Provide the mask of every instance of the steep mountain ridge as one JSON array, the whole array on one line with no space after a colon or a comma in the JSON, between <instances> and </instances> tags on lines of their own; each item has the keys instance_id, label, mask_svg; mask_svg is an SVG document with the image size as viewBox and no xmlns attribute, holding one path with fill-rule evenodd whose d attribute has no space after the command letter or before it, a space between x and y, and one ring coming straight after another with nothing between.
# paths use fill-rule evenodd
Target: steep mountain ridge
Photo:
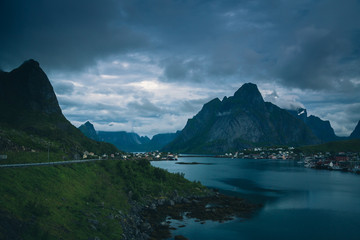
<instances>
[{"instance_id":1,"label":"steep mountain ridge","mask_svg":"<svg viewBox=\"0 0 360 240\"><path fill-rule=\"evenodd\" d=\"M285 110L280 108L273 104L264 101L256 85L251 83L245 83L232 97L226 98L221 101L216 98L204 105L200 112L191 119L189 119L186 125L177 138L163 149L165 151L174 151L194 153L222 153L228 151L233 151L252 146L275 145L302 145L319 143L320 141L302 121L294 117Z\"/></svg>"},{"instance_id":2,"label":"steep mountain ridge","mask_svg":"<svg viewBox=\"0 0 360 240\"><path fill-rule=\"evenodd\" d=\"M38 62L33 60L29 60L24 62L21 66L8 73L4 72L0 75L0 108L2 112L0 122L3 124L7 124L13 126L20 126L27 121L31 121L35 114L57 117L64 119L55 94L51 84L45 73L41 69Z\"/></svg>"},{"instance_id":3,"label":"steep mountain ridge","mask_svg":"<svg viewBox=\"0 0 360 240\"><path fill-rule=\"evenodd\" d=\"M60 108L52 86L48 78L44 72L40 67L39 63L34 60L29 60L24 62L21 66L9 72L2 72L0 75L0 149L4 151L18 150L47 151L51 143L51 149L68 155L72 158L75 153L80 154L86 150L97 152L98 154L108 152L116 152L117 150L114 145L96 142L86 137L64 117Z\"/></svg>"},{"instance_id":4,"label":"steep mountain ridge","mask_svg":"<svg viewBox=\"0 0 360 240\"><path fill-rule=\"evenodd\" d=\"M322 142L327 142L339 140L342 138L336 136L334 131L329 121L327 120L325 121L316 116L313 115L307 116L307 110L302 108L300 108L296 110L289 110L287 111L295 117L303 121L313 132Z\"/></svg>"},{"instance_id":5,"label":"steep mountain ridge","mask_svg":"<svg viewBox=\"0 0 360 240\"><path fill-rule=\"evenodd\" d=\"M166 145L172 141L173 141L177 133L166 133L154 135L151 140L146 136L140 136L136 133L132 133L124 131L96 131L93 125L88 121L79 127L79 129L83 134L92 139L99 141L111 143L121 150L128 152L145 152L150 151L159 150Z\"/></svg>"}]
</instances>

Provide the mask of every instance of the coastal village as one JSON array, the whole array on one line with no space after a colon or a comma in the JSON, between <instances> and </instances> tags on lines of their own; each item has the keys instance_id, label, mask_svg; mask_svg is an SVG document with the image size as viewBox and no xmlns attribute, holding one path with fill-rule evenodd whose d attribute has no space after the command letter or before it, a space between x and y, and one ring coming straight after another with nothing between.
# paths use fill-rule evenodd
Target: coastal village
<instances>
[{"instance_id":1,"label":"coastal village","mask_svg":"<svg viewBox=\"0 0 360 240\"><path fill-rule=\"evenodd\" d=\"M269 159L292 160L297 161L298 164L303 164L307 168L334 170L344 171L351 172L360 173L360 153L356 152L335 152L333 153L329 152L305 153L299 151L293 147L283 147L279 148L258 148L248 149L244 151L233 153L227 153L221 157L226 157L248 159Z\"/></svg>"},{"instance_id":2,"label":"coastal village","mask_svg":"<svg viewBox=\"0 0 360 240\"><path fill-rule=\"evenodd\" d=\"M92 159L96 158L103 159L121 159L126 160L145 159L151 161L175 161L178 159L178 155L170 153L165 153L157 151L152 152L140 153L119 153L119 152L111 154L104 154L100 156L95 155L93 152L84 151L82 158L85 159Z\"/></svg>"},{"instance_id":3,"label":"coastal village","mask_svg":"<svg viewBox=\"0 0 360 240\"><path fill-rule=\"evenodd\" d=\"M285 160L296 161L297 164L301 164L307 168L322 169L339 171L352 172L360 174L360 152L338 152L334 153L328 152L321 152L309 154L306 154L293 147L257 147L246 149L232 153L226 153L223 155L213 155L212 157L221 158L244 159L262 159ZM108 155L103 155L99 158L106 159L123 159L127 160L144 159L151 161L177 161L179 157L188 157L188 155L181 155L169 152L165 153L166 152L152 151L154 152L136 153L116 153ZM83 159L91 158L95 157L94 153L84 152ZM210 157L209 155L195 155L199 157Z\"/></svg>"}]
</instances>

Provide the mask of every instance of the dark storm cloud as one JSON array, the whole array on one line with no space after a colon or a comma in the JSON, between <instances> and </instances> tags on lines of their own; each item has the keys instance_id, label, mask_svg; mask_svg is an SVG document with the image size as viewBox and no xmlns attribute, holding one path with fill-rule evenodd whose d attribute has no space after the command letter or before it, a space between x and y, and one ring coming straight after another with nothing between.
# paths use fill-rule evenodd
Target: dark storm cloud
<instances>
[{"instance_id":1,"label":"dark storm cloud","mask_svg":"<svg viewBox=\"0 0 360 240\"><path fill-rule=\"evenodd\" d=\"M74 90L74 84L72 82L66 81L60 81L53 84L54 92L55 90L56 94L72 94Z\"/></svg>"},{"instance_id":2,"label":"dark storm cloud","mask_svg":"<svg viewBox=\"0 0 360 240\"><path fill-rule=\"evenodd\" d=\"M124 111L124 108L110 103L104 103L97 101L87 101L87 99L83 97L78 95L75 97L69 97L65 95L59 95L58 98L61 108L64 111L78 112L87 111L91 111L96 112L100 115L104 115L105 114L100 112L102 111L106 111L108 115L112 115L110 114L114 112Z\"/></svg>"},{"instance_id":3,"label":"dark storm cloud","mask_svg":"<svg viewBox=\"0 0 360 240\"><path fill-rule=\"evenodd\" d=\"M132 110L138 113L138 115L143 116L149 116L149 114L155 116L155 117L159 115L159 114L163 112L163 110L158 107L147 99L146 98L142 98L138 101L135 101L128 103L128 107Z\"/></svg>"},{"instance_id":4,"label":"dark storm cloud","mask_svg":"<svg viewBox=\"0 0 360 240\"><path fill-rule=\"evenodd\" d=\"M360 76L360 0L294 0L290 1L274 0L236 0L232 1L204 0L185 1L169 0L148 0L40 1L15 0L0 2L0 69L9 70L30 57L38 60L45 71L66 73L71 79L62 78L52 81L57 94L63 95L59 101L73 117L84 114L83 120L90 114L99 119L107 116L111 119L135 119L147 118L142 123L147 124L169 114L180 116L194 112L205 103L197 104L191 101L198 98L219 97L213 89L227 92L232 86L235 90L247 81L270 87L262 90L273 91L274 95L268 95L268 100L293 108L301 102L309 109L313 108L323 115L335 120L338 112L359 102ZM173 87L202 88L208 92L195 97L183 92L183 100L177 101L158 99L162 84ZM349 121L344 133L349 131L350 113L346 112L339 119L337 126L341 127L340 121ZM294 91L302 98L282 98L285 90ZM127 96L122 109L115 113L121 100L115 96ZM147 88L142 82L157 82L152 88ZM93 102L86 102L87 93L92 93ZM170 116L161 123L174 121ZM275 86L281 87L281 91L275 92ZM75 87L63 80L71 80ZM101 101L103 105L97 105L94 101ZM94 109L91 113L84 108ZM100 118L97 111L103 111ZM105 113L106 109L115 114ZM107 105L106 101L114 101Z\"/></svg>"},{"instance_id":5,"label":"dark storm cloud","mask_svg":"<svg viewBox=\"0 0 360 240\"><path fill-rule=\"evenodd\" d=\"M214 81L234 77L245 79L265 81L276 79L285 86L306 89L335 89L343 91L349 91L360 88L352 80L360 77L359 59L360 25L360 1L352 0L344 2L334 1L275 1L155 1L159 4L136 4L129 2L123 6L129 24L133 24L159 40L159 47L160 58L164 58L164 81ZM197 58L188 62L189 58Z\"/></svg>"},{"instance_id":6,"label":"dark storm cloud","mask_svg":"<svg viewBox=\"0 0 360 240\"><path fill-rule=\"evenodd\" d=\"M172 1L165 0L147 1L82 1L27 1L10 1L1 3L1 23L0 66L16 64L28 58L36 58L49 68L64 68L78 69L92 64L97 60L128 52L141 51L158 59L158 63L164 70L164 75L160 80L171 81L213 81L235 77L248 80L257 79L264 81L276 79L285 86L307 89L340 89L347 91L358 87L352 80L360 77L360 46L360 2L355 0L340 2L336 0L310 1Z\"/></svg>"},{"instance_id":7,"label":"dark storm cloud","mask_svg":"<svg viewBox=\"0 0 360 240\"><path fill-rule=\"evenodd\" d=\"M0 40L0 61L2 65L14 66L26 59L31 58L37 59L42 65L52 69L56 68L77 69L93 64L95 60L102 58L108 55L114 54L142 47L147 45L147 38L140 33L134 31L123 23L123 18L122 11L117 1L72 1L68 0L60 1L25 1L1 1L0 6L0 25L1 29Z\"/></svg>"},{"instance_id":8,"label":"dark storm cloud","mask_svg":"<svg viewBox=\"0 0 360 240\"><path fill-rule=\"evenodd\" d=\"M343 36L339 36L335 33L328 30L320 29L310 28L299 30L298 39L293 46L289 46L282 62L279 68L279 76L285 84L292 86L303 88L317 89L336 88L340 87L340 89L349 90L355 86L349 81L353 78L360 76L360 71L356 66L360 63L359 56L354 56L354 52L353 48L355 43L343 38ZM359 43L360 39L356 39L357 43Z\"/></svg>"},{"instance_id":9,"label":"dark storm cloud","mask_svg":"<svg viewBox=\"0 0 360 240\"><path fill-rule=\"evenodd\" d=\"M360 27L360 2L355 0L345 1L347 2L333 1L304 1L302 5L292 1L279 7L270 17L279 34L274 36L273 49L278 52L268 51L277 57L275 66L276 72L272 72L275 76L280 78L282 84L286 86L297 87L304 89L334 89L348 91L357 87L351 80L360 76L360 69L358 68L360 55L359 48L360 37L359 33ZM278 12L281 11L286 14Z\"/></svg>"},{"instance_id":10,"label":"dark storm cloud","mask_svg":"<svg viewBox=\"0 0 360 240\"><path fill-rule=\"evenodd\" d=\"M163 59L161 65L164 66L164 76L160 79L164 81L174 82L181 81L196 82L200 82L204 81L204 68L207 63L201 59L196 58L184 59L179 58L175 57L172 57Z\"/></svg>"},{"instance_id":11,"label":"dark storm cloud","mask_svg":"<svg viewBox=\"0 0 360 240\"><path fill-rule=\"evenodd\" d=\"M170 59L170 61L167 61L164 72L166 79L174 80L185 79L186 79L188 72L188 70L185 63L178 59Z\"/></svg>"},{"instance_id":12,"label":"dark storm cloud","mask_svg":"<svg viewBox=\"0 0 360 240\"><path fill-rule=\"evenodd\" d=\"M208 102L212 99L211 98L205 98L207 99L193 100L182 101L182 102L179 109L182 112L187 113L191 113L200 111L204 103Z\"/></svg>"}]
</instances>

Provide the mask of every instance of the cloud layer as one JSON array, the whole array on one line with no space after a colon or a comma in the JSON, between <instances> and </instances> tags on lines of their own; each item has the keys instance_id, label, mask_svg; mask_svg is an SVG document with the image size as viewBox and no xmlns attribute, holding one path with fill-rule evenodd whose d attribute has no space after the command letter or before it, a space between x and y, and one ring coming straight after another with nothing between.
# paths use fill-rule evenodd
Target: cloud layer
<instances>
[{"instance_id":1,"label":"cloud layer","mask_svg":"<svg viewBox=\"0 0 360 240\"><path fill-rule=\"evenodd\" d=\"M186 124L186 119L194 115L206 101L212 98L232 95L244 82L254 82L258 85L265 99L286 108L305 106L309 112L329 120L339 135L349 135L360 118L358 114L360 80L360 2L355 0L340 2L336 0L252 1L171 1L167 0L91 1L24 1L1 1L0 6L0 69L10 70L26 59L33 58L38 60L52 81L65 115L76 125L88 120L92 121L98 129L137 131L142 134L152 135L158 132L173 131L180 129Z\"/></svg>"}]
</instances>

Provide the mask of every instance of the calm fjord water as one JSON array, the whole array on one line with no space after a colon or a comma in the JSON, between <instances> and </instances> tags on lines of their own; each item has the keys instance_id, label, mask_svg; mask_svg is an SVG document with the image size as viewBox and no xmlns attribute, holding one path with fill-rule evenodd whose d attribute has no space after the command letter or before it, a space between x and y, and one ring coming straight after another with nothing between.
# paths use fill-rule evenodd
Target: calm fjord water
<instances>
[{"instance_id":1,"label":"calm fjord water","mask_svg":"<svg viewBox=\"0 0 360 240\"><path fill-rule=\"evenodd\" d=\"M164 168L171 172L180 172L185 173L185 177L190 180L196 180L209 187L218 188L222 193L238 196L265 205L250 219L238 219L223 223L218 223L209 221L204 224L197 223L190 219L180 222L173 221L172 226L177 227L185 223L186 227L173 231L173 235L183 235L190 239L220 239L224 240L237 239L342 239L360 239L360 176L350 173L332 171L308 169L293 161L272 160L221 159L217 158L192 157L190 158L179 158L178 162L189 162L210 163L210 165L179 165L172 161L152 162L153 166Z\"/></svg>"}]
</instances>

